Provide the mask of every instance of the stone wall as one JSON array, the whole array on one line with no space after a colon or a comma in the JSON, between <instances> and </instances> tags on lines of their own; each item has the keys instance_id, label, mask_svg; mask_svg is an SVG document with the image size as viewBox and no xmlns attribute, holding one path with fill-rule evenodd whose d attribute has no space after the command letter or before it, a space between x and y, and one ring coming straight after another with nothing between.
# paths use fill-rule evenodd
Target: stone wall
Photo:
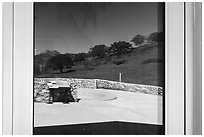
<instances>
[{"instance_id":1,"label":"stone wall","mask_svg":"<svg viewBox=\"0 0 204 137\"><path fill-rule=\"evenodd\" d=\"M48 102L49 92L47 84L47 81L45 79L35 78L34 81L34 101L37 102Z\"/></svg>"},{"instance_id":2,"label":"stone wall","mask_svg":"<svg viewBox=\"0 0 204 137\"><path fill-rule=\"evenodd\" d=\"M149 85L134 84L130 83L117 82L113 81L103 80L97 79L96 82L97 89L98 88L111 89L116 90L120 90L133 92L142 93L157 95L162 95L162 87L155 86Z\"/></svg>"},{"instance_id":3,"label":"stone wall","mask_svg":"<svg viewBox=\"0 0 204 137\"><path fill-rule=\"evenodd\" d=\"M73 79L70 78L68 79L67 80L68 84L71 85L69 84L74 84L78 87L76 88L87 88L96 89L96 82L95 84L96 80L94 79L77 79L71 78Z\"/></svg>"},{"instance_id":4,"label":"stone wall","mask_svg":"<svg viewBox=\"0 0 204 137\"><path fill-rule=\"evenodd\" d=\"M50 81L66 81L68 85L76 85L76 88L89 88L94 89L99 88L116 90L120 90L132 92L149 94L158 95L162 95L162 87L147 85L136 84L119 82L105 80L97 79L84 79L66 78L35 78L34 81L34 101L39 102L48 102L49 92L47 84Z\"/></svg>"},{"instance_id":5,"label":"stone wall","mask_svg":"<svg viewBox=\"0 0 204 137\"><path fill-rule=\"evenodd\" d=\"M34 101L37 102L48 102L49 96L49 92L47 84L50 81L66 81L68 85L73 86L71 85L76 85L76 88L90 88L95 89L96 87L96 80L94 79L82 79L66 78L35 78L34 81Z\"/></svg>"}]
</instances>

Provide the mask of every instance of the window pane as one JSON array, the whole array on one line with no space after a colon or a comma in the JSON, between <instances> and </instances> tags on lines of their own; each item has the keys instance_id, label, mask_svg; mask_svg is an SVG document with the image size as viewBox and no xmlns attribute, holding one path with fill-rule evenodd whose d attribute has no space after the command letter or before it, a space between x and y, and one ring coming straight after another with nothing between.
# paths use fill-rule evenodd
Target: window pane
<instances>
[{"instance_id":1,"label":"window pane","mask_svg":"<svg viewBox=\"0 0 204 137\"><path fill-rule=\"evenodd\" d=\"M164 134L164 94L165 80L164 76L165 56L165 42L164 30L165 26L164 17L164 3L141 3L137 2L133 3L120 3L116 2L110 3L99 2L95 3L81 2L73 3L69 2L63 3L45 2L38 2L34 4L34 25L35 39L34 46L35 50L34 61L34 134L45 134L86 135L84 134L95 135L127 134L136 135L143 134L147 135L156 134Z\"/></svg>"}]
</instances>

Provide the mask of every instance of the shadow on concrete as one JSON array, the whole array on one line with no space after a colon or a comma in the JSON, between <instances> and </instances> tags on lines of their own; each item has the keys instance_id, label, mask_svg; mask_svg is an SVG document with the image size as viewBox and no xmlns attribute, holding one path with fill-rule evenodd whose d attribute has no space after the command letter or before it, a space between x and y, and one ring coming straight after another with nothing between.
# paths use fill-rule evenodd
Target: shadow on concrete
<instances>
[{"instance_id":1,"label":"shadow on concrete","mask_svg":"<svg viewBox=\"0 0 204 137\"><path fill-rule=\"evenodd\" d=\"M34 127L33 134L36 135L163 135L165 134L164 130L164 126L160 125L145 124L137 123L123 122L114 121L110 122L106 122L94 123L80 124L68 125L52 126L38 127Z\"/></svg>"}]
</instances>

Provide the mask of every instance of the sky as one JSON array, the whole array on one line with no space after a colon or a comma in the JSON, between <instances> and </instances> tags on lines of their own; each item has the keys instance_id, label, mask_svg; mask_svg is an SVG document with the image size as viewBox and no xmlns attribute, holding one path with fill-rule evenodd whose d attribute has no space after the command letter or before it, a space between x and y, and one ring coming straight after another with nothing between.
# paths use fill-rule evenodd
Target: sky
<instances>
[{"instance_id":1,"label":"sky","mask_svg":"<svg viewBox=\"0 0 204 137\"><path fill-rule=\"evenodd\" d=\"M62 53L73 53L88 52L90 48L96 45L103 44L110 47L113 42L124 41L130 42L133 37L139 34L142 35L147 35L158 30L158 7L157 3L141 3L137 2L133 3L104 3L98 2L94 3L80 2L68 2L64 3L60 2L59 3L49 2L41 3L35 3L35 46L36 52L41 53L47 50L54 50L58 51Z\"/></svg>"}]
</instances>

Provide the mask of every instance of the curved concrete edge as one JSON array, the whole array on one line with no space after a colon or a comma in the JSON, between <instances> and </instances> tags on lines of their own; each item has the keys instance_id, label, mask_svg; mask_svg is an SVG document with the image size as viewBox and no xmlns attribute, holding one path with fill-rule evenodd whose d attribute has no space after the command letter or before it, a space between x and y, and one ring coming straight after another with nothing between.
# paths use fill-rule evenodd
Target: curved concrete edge
<instances>
[{"instance_id":1,"label":"curved concrete edge","mask_svg":"<svg viewBox=\"0 0 204 137\"><path fill-rule=\"evenodd\" d=\"M99 89L92 89L84 88L81 88L77 89L78 98L82 100L81 101L85 100L87 101L91 100L90 101L92 100L103 101L109 101L117 99L116 95L103 91Z\"/></svg>"}]
</instances>

